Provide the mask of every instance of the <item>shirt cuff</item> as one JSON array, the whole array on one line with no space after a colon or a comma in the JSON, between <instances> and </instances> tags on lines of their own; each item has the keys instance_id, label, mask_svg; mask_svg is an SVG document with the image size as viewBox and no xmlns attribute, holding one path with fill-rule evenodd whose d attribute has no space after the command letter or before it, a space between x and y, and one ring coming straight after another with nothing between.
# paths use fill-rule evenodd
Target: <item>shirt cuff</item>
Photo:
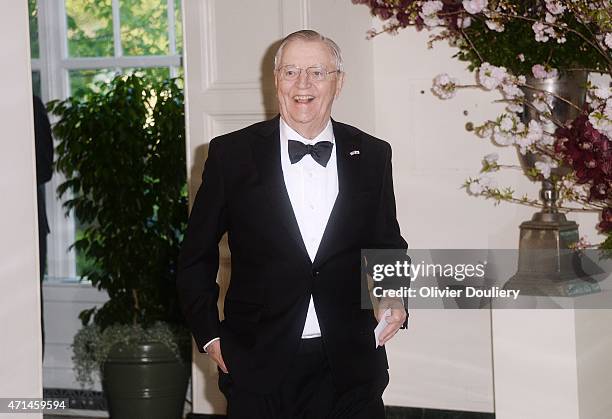
<instances>
[{"instance_id":1,"label":"shirt cuff","mask_svg":"<svg viewBox=\"0 0 612 419\"><path fill-rule=\"evenodd\" d=\"M209 353L208 352L206 349L209 345L215 341L221 340L220 339L220 337L217 337L212 339L203 346L203 349L205 353Z\"/></svg>"}]
</instances>

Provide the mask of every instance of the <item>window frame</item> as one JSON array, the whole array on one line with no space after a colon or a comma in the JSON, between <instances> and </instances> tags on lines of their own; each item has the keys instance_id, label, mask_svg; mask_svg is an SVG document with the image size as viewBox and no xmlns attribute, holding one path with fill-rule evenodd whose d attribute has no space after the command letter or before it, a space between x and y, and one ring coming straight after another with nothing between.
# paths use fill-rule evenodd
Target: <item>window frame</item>
<instances>
[{"instance_id":1,"label":"window frame","mask_svg":"<svg viewBox=\"0 0 612 419\"><path fill-rule=\"evenodd\" d=\"M64 0L37 0L38 16L39 58L31 58L31 71L40 73L41 94L43 102L54 100L64 100L70 96L70 70L96 70L112 68L119 72L127 68L168 68L171 77L177 77L182 66L182 57L177 53L176 44L175 0L166 0L168 25L168 55L134 56L124 56L121 42L120 0L112 0L113 35L114 55L107 57L70 57L68 53L67 18ZM47 215L52 230L47 239L47 273L45 280L56 282L78 282L75 250L70 248L75 239L76 231L74 213L66 215L62 204L72 198L68 192L62 199L58 199L55 192L57 188L65 179L61 173L55 172L50 182L46 184ZM55 122L54 117L50 115L51 123Z\"/></svg>"}]
</instances>

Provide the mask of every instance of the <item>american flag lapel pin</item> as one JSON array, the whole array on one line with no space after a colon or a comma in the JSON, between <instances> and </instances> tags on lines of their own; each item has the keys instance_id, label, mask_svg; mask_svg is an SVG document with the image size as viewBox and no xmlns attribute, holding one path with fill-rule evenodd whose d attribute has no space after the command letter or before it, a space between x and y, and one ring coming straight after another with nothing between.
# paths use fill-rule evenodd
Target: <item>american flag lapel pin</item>
<instances>
[{"instance_id":1,"label":"american flag lapel pin","mask_svg":"<svg viewBox=\"0 0 612 419\"><path fill-rule=\"evenodd\" d=\"M349 153L351 157L352 156L359 155L360 153L360 151L358 150L354 150Z\"/></svg>"}]
</instances>

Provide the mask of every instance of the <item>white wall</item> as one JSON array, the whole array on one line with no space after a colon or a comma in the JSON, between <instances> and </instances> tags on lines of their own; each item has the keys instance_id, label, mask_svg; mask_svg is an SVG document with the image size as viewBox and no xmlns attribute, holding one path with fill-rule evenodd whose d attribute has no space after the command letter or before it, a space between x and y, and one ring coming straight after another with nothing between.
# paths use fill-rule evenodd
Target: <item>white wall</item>
<instances>
[{"instance_id":1,"label":"white wall","mask_svg":"<svg viewBox=\"0 0 612 419\"><path fill-rule=\"evenodd\" d=\"M0 16L0 60L3 64L0 71L3 88L0 98L0 125L2 129L2 139L0 143L0 195L3 199L0 222L0 330L0 397L42 397L41 370L41 345L38 266L36 192L33 121L27 1L4 3ZM19 415L24 419L42 417L38 414Z\"/></svg>"}]
</instances>

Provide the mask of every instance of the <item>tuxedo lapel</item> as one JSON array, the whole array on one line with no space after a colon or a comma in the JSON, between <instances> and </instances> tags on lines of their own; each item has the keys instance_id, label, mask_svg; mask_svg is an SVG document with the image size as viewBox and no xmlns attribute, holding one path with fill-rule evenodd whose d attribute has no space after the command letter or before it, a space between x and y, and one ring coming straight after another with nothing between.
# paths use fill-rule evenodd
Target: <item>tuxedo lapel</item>
<instances>
[{"instance_id":1,"label":"tuxedo lapel","mask_svg":"<svg viewBox=\"0 0 612 419\"><path fill-rule=\"evenodd\" d=\"M329 218L313 264L318 267L332 254L334 249L340 244L345 231L351 228L352 223L351 201L351 197L358 191L361 184L360 156L361 138L354 133L347 130L341 125L332 120L336 149L338 180L338 195Z\"/></svg>"},{"instance_id":2,"label":"tuxedo lapel","mask_svg":"<svg viewBox=\"0 0 612 419\"><path fill-rule=\"evenodd\" d=\"M262 203L267 211L275 212L273 219L279 220L306 259L310 260L302 238L284 180L280 157L279 115L258 127L258 139L251 143L253 156L261 184L267 195L268 202Z\"/></svg>"}]
</instances>

